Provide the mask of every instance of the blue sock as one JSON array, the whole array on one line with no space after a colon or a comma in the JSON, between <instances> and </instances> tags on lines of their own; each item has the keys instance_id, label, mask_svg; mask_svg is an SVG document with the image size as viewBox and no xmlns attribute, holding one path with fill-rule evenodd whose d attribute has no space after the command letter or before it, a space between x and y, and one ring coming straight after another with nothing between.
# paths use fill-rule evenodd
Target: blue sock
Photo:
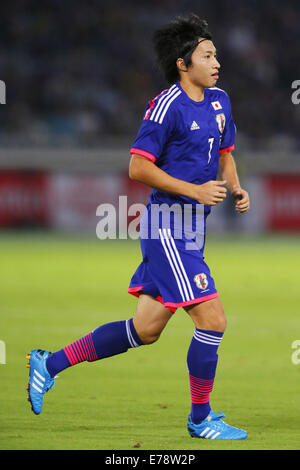
<instances>
[{"instance_id":1,"label":"blue sock","mask_svg":"<svg viewBox=\"0 0 300 470\"><path fill-rule=\"evenodd\" d=\"M196 328L188 351L187 360L190 381L191 403L191 419L197 425L207 417L211 409L209 401L209 395L213 388L213 386L218 358L217 350L224 333L220 332L198 329Z\"/></svg>"},{"instance_id":2,"label":"blue sock","mask_svg":"<svg viewBox=\"0 0 300 470\"><path fill-rule=\"evenodd\" d=\"M119 321L105 324L99 327L92 332L80 339L58 351L50 355L46 362L46 366L49 374L53 377L66 368L77 364L84 361L91 362L125 352L130 348L137 347L143 344L136 331L133 324L133 319L125 321Z\"/></svg>"}]
</instances>

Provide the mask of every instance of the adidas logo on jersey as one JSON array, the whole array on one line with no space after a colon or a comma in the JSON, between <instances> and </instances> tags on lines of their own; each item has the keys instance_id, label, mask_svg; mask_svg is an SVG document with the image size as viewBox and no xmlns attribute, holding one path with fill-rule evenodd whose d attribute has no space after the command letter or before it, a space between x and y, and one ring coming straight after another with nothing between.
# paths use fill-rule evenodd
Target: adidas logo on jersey
<instances>
[{"instance_id":1,"label":"adidas logo on jersey","mask_svg":"<svg viewBox=\"0 0 300 470\"><path fill-rule=\"evenodd\" d=\"M192 126L191 124L190 130L195 130L200 129L199 125L194 121L193 120Z\"/></svg>"}]
</instances>

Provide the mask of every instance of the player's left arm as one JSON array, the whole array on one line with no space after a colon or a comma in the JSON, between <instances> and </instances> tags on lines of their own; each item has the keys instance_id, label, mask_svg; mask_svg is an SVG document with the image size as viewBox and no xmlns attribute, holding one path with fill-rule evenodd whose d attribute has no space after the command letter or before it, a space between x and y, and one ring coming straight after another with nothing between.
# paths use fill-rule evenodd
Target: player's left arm
<instances>
[{"instance_id":1,"label":"player's left arm","mask_svg":"<svg viewBox=\"0 0 300 470\"><path fill-rule=\"evenodd\" d=\"M226 180L228 189L231 194L235 200L235 207L238 213L245 213L249 211L250 207L250 200L248 192L241 187L239 179L237 172L235 161L233 155L228 151L220 154L220 160L219 164L221 176L221 180Z\"/></svg>"}]
</instances>

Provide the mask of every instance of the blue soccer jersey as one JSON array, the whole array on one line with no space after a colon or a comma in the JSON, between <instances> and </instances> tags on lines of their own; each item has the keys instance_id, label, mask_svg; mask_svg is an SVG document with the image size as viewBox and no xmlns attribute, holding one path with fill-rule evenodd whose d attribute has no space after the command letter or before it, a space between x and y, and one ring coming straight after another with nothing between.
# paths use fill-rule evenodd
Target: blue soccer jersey
<instances>
[{"instance_id":1,"label":"blue soccer jersey","mask_svg":"<svg viewBox=\"0 0 300 470\"><path fill-rule=\"evenodd\" d=\"M200 185L210 180L215 180L217 176L219 163L219 152L232 151L234 147L236 130L232 116L230 100L226 92L215 87L205 89L203 102L195 102L189 97L177 82L169 89L164 91L146 105L144 118L136 138L130 151L131 154L138 154L148 158L160 168L173 177L192 183ZM183 196L174 195L154 189L150 197L150 202L173 204L174 202L196 204L196 201Z\"/></svg>"},{"instance_id":2,"label":"blue soccer jersey","mask_svg":"<svg viewBox=\"0 0 300 470\"><path fill-rule=\"evenodd\" d=\"M143 260L131 280L128 292L137 296L143 291L160 301L166 307L173 311L181 307L212 299L218 296L212 276L203 256L205 238L206 218L211 208L185 196L167 193L159 190L153 189L146 209L141 220L141 245ZM216 87L204 89L204 99L200 102L196 102L189 98L178 82L148 103L140 129L129 153L140 155L149 159L156 165L171 176L198 185L217 178L220 153L233 150L236 131L231 112L230 100L226 92Z\"/></svg>"}]
</instances>

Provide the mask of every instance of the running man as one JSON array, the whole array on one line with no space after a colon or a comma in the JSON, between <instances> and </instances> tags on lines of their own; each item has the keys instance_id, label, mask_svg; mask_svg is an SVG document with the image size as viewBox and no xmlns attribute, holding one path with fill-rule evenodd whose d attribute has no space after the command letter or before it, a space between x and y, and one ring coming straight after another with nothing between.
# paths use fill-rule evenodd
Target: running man
<instances>
[{"instance_id":1,"label":"running man","mask_svg":"<svg viewBox=\"0 0 300 470\"><path fill-rule=\"evenodd\" d=\"M172 22L156 31L154 35L154 46L158 62L168 83L169 87L148 103L140 129L131 149L129 173L130 178L153 188L147 207L141 221L141 247L143 260L132 277L128 291L139 298L135 316L128 320L104 324L82 338L54 353L38 349L32 350L28 356L29 377L28 398L35 414L41 414L44 394L55 385L54 378L60 371L84 361L94 361L125 352L129 349L153 343L159 339L161 333L176 310L181 307L187 312L194 324L195 329L187 355L191 397L191 410L187 424L190 437L213 439L246 439L247 432L227 424L222 413L215 413L210 406L210 394L213 388L218 358L217 352L226 327L226 317L209 268L203 258L205 239L206 219L213 206L223 203L228 190L235 200L235 208L240 213L246 213L250 207L249 196L240 184L232 151L234 147L236 129L232 117L230 100L226 92L215 86L219 76L220 65L216 57L216 50L206 22L193 14L183 17L178 17ZM220 170L221 180L216 179Z\"/></svg>"}]
</instances>

